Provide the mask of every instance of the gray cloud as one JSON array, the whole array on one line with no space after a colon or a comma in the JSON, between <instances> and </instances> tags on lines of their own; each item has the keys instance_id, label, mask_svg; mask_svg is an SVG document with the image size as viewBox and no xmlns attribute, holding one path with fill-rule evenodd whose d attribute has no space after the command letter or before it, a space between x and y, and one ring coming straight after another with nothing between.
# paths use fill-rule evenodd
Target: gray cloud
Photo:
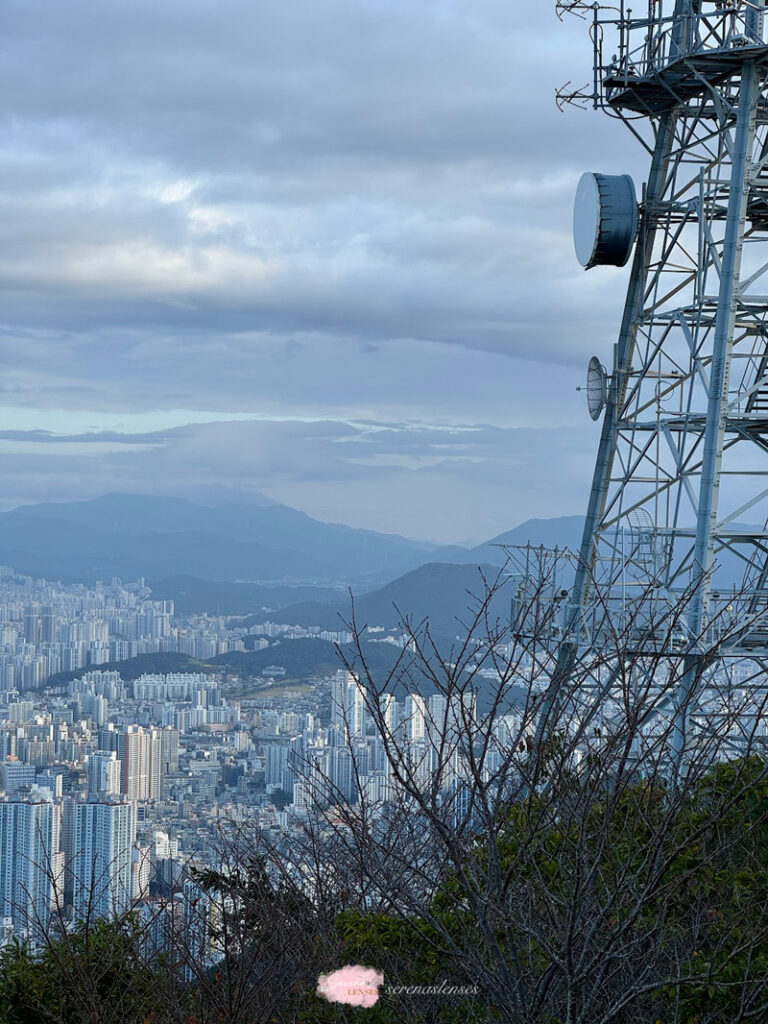
<instances>
[{"instance_id":1,"label":"gray cloud","mask_svg":"<svg viewBox=\"0 0 768 1024\"><path fill-rule=\"evenodd\" d=\"M561 440L584 415L574 389L592 352L610 353L623 287L622 271L581 272L570 252L570 202L578 175L604 153L600 170L642 169L638 148L595 114L558 114L552 98L557 84L589 79L591 56L583 23L558 24L551 2L522 6L503 0L380 3L375 0L227 0L171 0L123 5L79 0L63 5L13 0L0 13L5 52L1 70L0 353L5 371L0 393L8 406L70 410L190 409L260 414L271 423L191 426L140 451L87 456L33 454L3 457L18 500L42 497L80 465L86 489L117 473L135 489L180 486L182 479L253 487L327 517L450 539L503 528L526 515L573 511L574 465L583 473L594 430L578 427L579 453ZM552 448L562 452L549 481L539 461ZM347 420L381 425L379 433L338 426ZM434 431L435 424L462 426L463 435ZM456 494L452 514L438 500ZM62 414L61 435L75 437Z\"/></svg>"}]
</instances>

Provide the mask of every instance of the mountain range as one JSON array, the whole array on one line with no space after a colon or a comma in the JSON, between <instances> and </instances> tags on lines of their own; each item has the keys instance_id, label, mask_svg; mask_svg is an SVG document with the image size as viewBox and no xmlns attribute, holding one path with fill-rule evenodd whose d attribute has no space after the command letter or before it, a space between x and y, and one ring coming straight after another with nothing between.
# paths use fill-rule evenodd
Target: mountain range
<instances>
[{"instance_id":1,"label":"mountain range","mask_svg":"<svg viewBox=\"0 0 768 1024\"><path fill-rule=\"evenodd\" d=\"M446 638L465 632L486 593L486 582L493 583L499 574L498 568L490 565L480 566L471 564L427 563L378 589L361 595L338 597L334 603L313 601L288 604L278 609L267 609L254 613L243 620L244 627L269 621L279 624L314 626L331 631L346 630L353 617L358 627L367 625L397 628L405 616L416 626L428 617L433 634ZM508 618L511 598L510 588L502 585L491 601L488 611L491 618ZM163 597L170 596L161 588L154 593Z\"/></svg>"},{"instance_id":2,"label":"mountain range","mask_svg":"<svg viewBox=\"0 0 768 1024\"><path fill-rule=\"evenodd\" d=\"M232 502L211 507L178 498L120 494L109 494L87 501L30 505L0 514L0 561L22 573L87 583L118 576L130 581L143 577L153 582L181 576L214 583L246 581L245 585L261 584L310 587L310 591L296 592L294 600L334 601L339 585L353 585L359 590L372 589L428 562L472 565L504 563L503 543L572 544L580 529L580 517L532 521L474 548L444 547L399 536L322 522L286 505ZM284 604L287 595L282 595L271 603Z\"/></svg>"},{"instance_id":3,"label":"mountain range","mask_svg":"<svg viewBox=\"0 0 768 1024\"><path fill-rule=\"evenodd\" d=\"M22 573L70 582L90 583L118 576L129 582L144 576L157 599L173 599L179 613L211 612L241 617L244 632L253 624L266 621L340 631L355 617L357 625L397 628L405 616L416 626L428 619L432 635L446 652L471 622L488 583L496 579L510 549L522 544L576 546L583 521L578 517L532 520L474 547L444 546L320 521L287 506L264 502L227 501L219 505L198 504L179 498L110 494L92 500L25 506L0 515L0 562ZM336 663L332 646L315 640L280 644L280 657L292 659L286 668L316 671ZM277 655L272 646L269 651L240 654L237 669L252 675ZM495 594L488 610L491 620L509 620L510 586ZM389 664L398 649L374 643L370 649L377 663Z\"/></svg>"},{"instance_id":4,"label":"mountain range","mask_svg":"<svg viewBox=\"0 0 768 1024\"><path fill-rule=\"evenodd\" d=\"M90 583L118 576L129 582L144 576L156 599L173 599L180 614L208 611L241 618L243 629L263 621L340 631L355 617L358 626L398 627L405 616L417 626L428 619L433 636L443 645L464 636L488 584L505 573L508 555L521 545L579 549L584 520L578 516L532 519L475 547L447 546L320 521L289 507L264 500L198 504L181 498L110 494L89 501L25 506L0 515L0 562L22 573L70 582ZM504 586L494 596L487 613L492 621L509 621L512 586ZM734 554L720 555L717 579L731 585L741 571ZM308 663L328 654L310 643L301 658ZM254 672L263 658L257 651L241 656Z\"/></svg>"},{"instance_id":5,"label":"mountain range","mask_svg":"<svg viewBox=\"0 0 768 1024\"><path fill-rule=\"evenodd\" d=\"M22 572L70 581L92 582L113 577L157 579L182 573L211 581L245 580L308 582L384 581L422 562L437 545L351 527L321 522L285 505L225 504L211 508L176 498L111 494L88 501L24 506L0 515L0 561Z\"/></svg>"},{"instance_id":6,"label":"mountain range","mask_svg":"<svg viewBox=\"0 0 768 1024\"><path fill-rule=\"evenodd\" d=\"M572 551L577 551L580 545L584 521L583 516L566 516L543 519L539 518L530 519L516 527L474 547L468 548L457 546L442 547L432 554L430 560L458 564L486 564L501 566L506 563L509 549L528 544L547 548L568 547Z\"/></svg>"}]
</instances>

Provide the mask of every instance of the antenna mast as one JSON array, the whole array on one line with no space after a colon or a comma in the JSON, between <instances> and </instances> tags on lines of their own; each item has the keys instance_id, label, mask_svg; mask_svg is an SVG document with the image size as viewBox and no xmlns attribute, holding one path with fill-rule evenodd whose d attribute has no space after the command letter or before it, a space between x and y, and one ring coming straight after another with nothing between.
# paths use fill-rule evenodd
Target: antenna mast
<instances>
[{"instance_id":1,"label":"antenna mast","mask_svg":"<svg viewBox=\"0 0 768 1024\"><path fill-rule=\"evenodd\" d=\"M611 371L600 374L596 357L588 390L592 416L603 420L578 563L545 712L555 707L580 650L600 644L612 616L614 623L653 586L657 601L671 608L689 593L682 638L688 666L676 696L675 748L681 756L688 731L687 711L706 650L719 643L723 657L749 660L764 678L768 659L768 133L768 46L765 39L764 0L636 0L632 9L622 0L612 6L578 0L558 0L556 13L584 18L593 44L593 82L582 89L563 88L558 100L588 104L622 121L649 152L650 168L638 198L629 177L585 173L576 196L574 232L577 256L584 267L632 265ZM634 655L654 651L653 629L646 629Z\"/></svg>"}]
</instances>

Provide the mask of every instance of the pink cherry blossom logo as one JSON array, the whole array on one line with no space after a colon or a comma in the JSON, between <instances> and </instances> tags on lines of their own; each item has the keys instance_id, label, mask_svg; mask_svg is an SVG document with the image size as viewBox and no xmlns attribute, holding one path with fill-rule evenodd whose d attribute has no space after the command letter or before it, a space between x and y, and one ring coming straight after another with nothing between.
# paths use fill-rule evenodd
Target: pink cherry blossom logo
<instances>
[{"instance_id":1,"label":"pink cherry blossom logo","mask_svg":"<svg viewBox=\"0 0 768 1024\"><path fill-rule=\"evenodd\" d=\"M349 965L326 975L321 975L318 980L317 994L330 1002L369 1008L375 1005L379 997L378 987L384 983L384 976L374 968L358 965Z\"/></svg>"}]
</instances>

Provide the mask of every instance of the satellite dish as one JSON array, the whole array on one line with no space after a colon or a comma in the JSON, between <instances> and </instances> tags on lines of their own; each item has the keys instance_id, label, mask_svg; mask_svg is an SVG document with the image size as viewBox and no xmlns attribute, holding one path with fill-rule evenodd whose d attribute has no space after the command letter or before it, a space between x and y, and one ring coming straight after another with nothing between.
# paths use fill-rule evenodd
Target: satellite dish
<instances>
[{"instance_id":1,"label":"satellite dish","mask_svg":"<svg viewBox=\"0 0 768 1024\"><path fill-rule=\"evenodd\" d=\"M630 175L607 175L589 172L582 175L577 189L574 207L573 236L577 258L585 270L597 265L624 266L629 259L637 232L638 220L638 209L634 185Z\"/></svg>"},{"instance_id":2,"label":"satellite dish","mask_svg":"<svg viewBox=\"0 0 768 1024\"><path fill-rule=\"evenodd\" d=\"M595 355L590 360L588 365L586 391L589 414L593 421L598 420L607 402L607 395L608 377L606 369Z\"/></svg>"}]
</instances>

